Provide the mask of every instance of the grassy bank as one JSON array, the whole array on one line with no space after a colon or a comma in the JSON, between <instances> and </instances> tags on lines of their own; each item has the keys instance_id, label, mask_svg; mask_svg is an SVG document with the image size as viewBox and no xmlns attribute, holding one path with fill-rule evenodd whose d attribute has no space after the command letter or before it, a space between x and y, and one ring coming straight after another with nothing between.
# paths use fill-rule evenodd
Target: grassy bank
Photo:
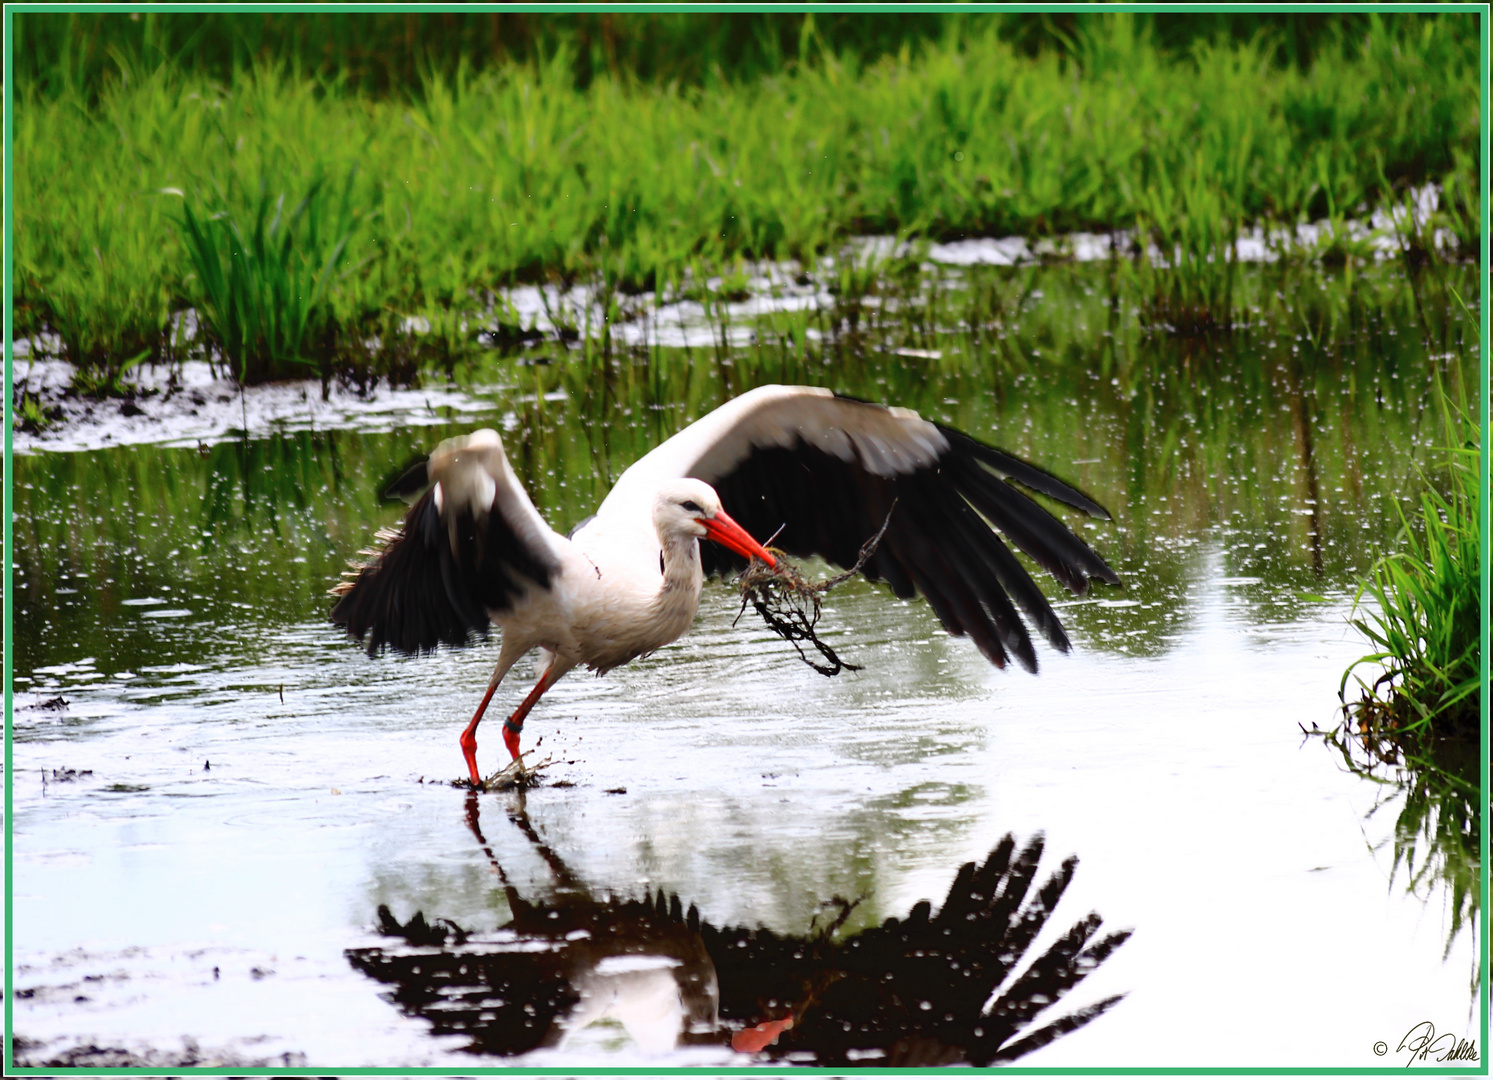
<instances>
[{"instance_id":1,"label":"grassy bank","mask_svg":"<svg viewBox=\"0 0 1493 1080\"><path fill-rule=\"evenodd\" d=\"M429 67L408 94L367 92L348 77L256 62L222 81L180 61L133 67L120 52L114 78L66 77L78 55L16 86L14 142L17 334L52 330L72 363L110 373L141 357L168 361L190 346L172 313L191 306L203 317L200 338L245 378L344 370L407 375L426 360L451 361L492 321L491 292L521 280L599 280L611 290L668 292L748 258L807 259L855 233L896 231L936 238L1138 226L1185 249L1175 278L1151 285L1162 318L1228 297L1209 281L1176 290L1184 274L1206 279L1237 224L1343 215L1427 180L1475 191L1477 39L1464 18L1367 17L1350 39L1322 43L1309 66L1278 64L1278 41L1217 39L1177 55L1133 16L1115 15L1083 21L1066 49L1029 52L994 23L958 22L954 31L863 65L854 51L813 50L775 74L701 87L597 70L581 86L568 45L534 60L478 69ZM427 335L408 331L411 316L430 325Z\"/></svg>"}]
</instances>

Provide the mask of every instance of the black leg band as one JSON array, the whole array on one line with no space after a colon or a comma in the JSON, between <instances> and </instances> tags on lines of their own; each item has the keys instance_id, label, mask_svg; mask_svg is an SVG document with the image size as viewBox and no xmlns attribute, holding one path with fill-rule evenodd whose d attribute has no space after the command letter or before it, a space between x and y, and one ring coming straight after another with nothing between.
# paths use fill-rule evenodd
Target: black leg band
<instances>
[{"instance_id":1,"label":"black leg band","mask_svg":"<svg viewBox=\"0 0 1493 1080\"><path fill-rule=\"evenodd\" d=\"M509 717L503 724L505 730L514 734L521 734L523 725L521 721L515 725L513 717Z\"/></svg>"}]
</instances>

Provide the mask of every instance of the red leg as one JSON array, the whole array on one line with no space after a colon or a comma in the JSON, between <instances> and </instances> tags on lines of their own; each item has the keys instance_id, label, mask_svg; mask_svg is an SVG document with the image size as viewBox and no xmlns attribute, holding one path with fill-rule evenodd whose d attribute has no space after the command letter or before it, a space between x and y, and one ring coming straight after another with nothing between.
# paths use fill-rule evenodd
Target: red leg
<instances>
[{"instance_id":1,"label":"red leg","mask_svg":"<svg viewBox=\"0 0 1493 1080\"><path fill-rule=\"evenodd\" d=\"M469 768L472 785L480 785L481 780L476 761L476 753L477 745L475 732L496 689L498 684L493 682L489 687L474 715L460 737L460 745Z\"/></svg>"},{"instance_id":2,"label":"red leg","mask_svg":"<svg viewBox=\"0 0 1493 1080\"><path fill-rule=\"evenodd\" d=\"M546 671L535 686L504 724L503 731L505 744L514 760L519 758L520 735L525 719L545 691L556 681L550 677L550 672Z\"/></svg>"}]
</instances>

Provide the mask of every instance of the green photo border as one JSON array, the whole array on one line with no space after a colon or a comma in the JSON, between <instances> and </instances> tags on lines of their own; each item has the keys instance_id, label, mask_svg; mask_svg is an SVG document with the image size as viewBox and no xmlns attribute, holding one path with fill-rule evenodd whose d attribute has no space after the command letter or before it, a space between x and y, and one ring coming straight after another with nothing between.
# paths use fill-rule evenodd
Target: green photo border
<instances>
[{"instance_id":1,"label":"green photo border","mask_svg":"<svg viewBox=\"0 0 1493 1080\"><path fill-rule=\"evenodd\" d=\"M1478 1001L1481 1027L1481 1064L1471 1068L1419 1068L1443 1076L1489 1076L1489 704L1489 303L1487 297L1489 254L1489 3L1280 4L1024 3L834 4L577 3L573 4L348 4L333 7L342 13L425 12L442 9L516 13L637 12L847 12L1058 12L1187 12L1229 10L1260 12L1480 12L1480 105L1483 237L1479 247L1484 291L1481 309L1480 392L1483 593L1483 692L1481 718L1483 782L1480 904L1477 943L1483 953ZM12 526L12 415L13 397L12 316L12 155L10 149L12 94L12 19L16 12L262 12L327 12L329 4L203 3L17 3L4 6L4 380L3 574L4 728L4 777L9 778L12 761ZM136 1076L163 1072L136 1068L15 1068L12 1063L13 993L13 870L10 843L14 818L11 784L4 784L4 1076ZM469 1076L827 1076L889 1076L884 1067L831 1070L769 1065L745 1068L468 1068ZM1404 1076L1406 1067L1356 1068L1025 1068L1015 1065L975 1073L1074 1076ZM329 1066L298 1068L171 1068L174 1076L326 1076ZM450 1076L450 1068L347 1068L339 1076ZM895 1071L898 1075L946 1073L947 1067Z\"/></svg>"}]
</instances>

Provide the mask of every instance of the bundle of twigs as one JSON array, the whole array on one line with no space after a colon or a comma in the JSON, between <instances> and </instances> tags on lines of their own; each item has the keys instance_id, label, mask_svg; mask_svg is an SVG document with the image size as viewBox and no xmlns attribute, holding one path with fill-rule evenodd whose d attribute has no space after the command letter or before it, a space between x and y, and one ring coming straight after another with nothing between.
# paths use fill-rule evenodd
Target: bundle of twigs
<instances>
[{"instance_id":1,"label":"bundle of twigs","mask_svg":"<svg viewBox=\"0 0 1493 1080\"><path fill-rule=\"evenodd\" d=\"M835 676L842 670L861 670L861 666L842 660L830 645L817 635L815 628L822 612L821 598L830 589L856 575L875 551L885 533L895 506L895 500L882 526L860 549L855 564L845 571L820 582L810 582L780 549L767 546L777 563L774 568L755 558L736 580L743 599L738 621L749 602L771 630L792 644L804 662L824 676ZM805 652L802 642L812 645L828 663L818 663Z\"/></svg>"},{"instance_id":2,"label":"bundle of twigs","mask_svg":"<svg viewBox=\"0 0 1493 1080\"><path fill-rule=\"evenodd\" d=\"M562 762L553 754L531 763L524 762L526 755L522 755L486 778L474 789L488 793L527 788L538 784L540 771ZM464 777L452 781L452 786L463 788L472 787L471 782ZM563 762L570 765L575 762Z\"/></svg>"}]
</instances>

